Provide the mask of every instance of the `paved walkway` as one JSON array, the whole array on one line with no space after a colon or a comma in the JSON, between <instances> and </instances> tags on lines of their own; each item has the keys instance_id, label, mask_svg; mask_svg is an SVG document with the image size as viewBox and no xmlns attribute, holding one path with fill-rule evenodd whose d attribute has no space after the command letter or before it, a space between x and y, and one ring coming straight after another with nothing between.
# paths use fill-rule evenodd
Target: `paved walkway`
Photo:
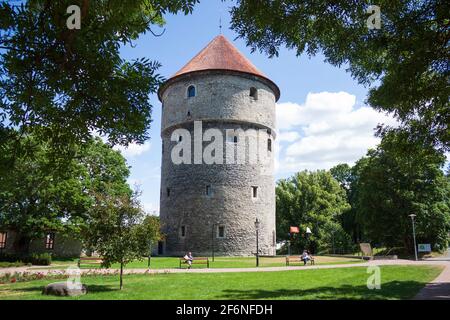
<instances>
[{"instance_id":1,"label":"paved walkway","mask_svg":"<svg viewBox=\"0 0 450 320\"><path fill-rule=\"evenodd\" d=\"M327 269L374 266L397 265L432 265L445 266L444 270L439 276L420 291L414 299L423 300L433 299L431 300L450 299L450 261L440 260L414 261L398 259L400 260L372 260L368 262L360 263L307 266L272 267L250 268L237 268L189 269L180 269L176 268L172 269L125 269L123 274L157 274L180 273L222 273L245 272L270 272L296 270ZM17 267L15 268L6 268L0 269L0 274L11 273L28 273L35 274L39 273L45 275L63 275L67 273L65 269L56 270L54 269L39 269L35 267ZM118 274L119 270L115 269L81 269L81 274L98 274L109 275Z\"/></svg>"}]
</instances>

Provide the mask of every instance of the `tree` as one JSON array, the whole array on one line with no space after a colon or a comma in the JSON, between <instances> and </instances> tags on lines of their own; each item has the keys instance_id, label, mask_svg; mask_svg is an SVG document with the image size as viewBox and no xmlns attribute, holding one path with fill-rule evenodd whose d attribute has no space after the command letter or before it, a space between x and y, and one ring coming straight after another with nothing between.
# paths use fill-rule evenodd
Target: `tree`
<instances>
[{"instance_id":1,"label":"tree","mask_svg":"<svg viewBox=\"0 0 450 320\"><path fill-rule=\"evenodd\" d=\"M156 243L162 239L160 220L159 217L155 216L148 215L138 227L137 233L139 241L141 247L140 251L142 256L148 256L149 262L148 260L148 265L150 268L150 262L152 246Z\"/></svg>"},{"instance_id":2,"label":"tree","mask_svg":"<svg viewBox=\"0 0 450 320\"><path fill-rule=\"evenodd\" d=\"M64 234L78 235L82 227L88 220L87 212L92 203L92 198L88 195L93 192L112 195L131 194L131 190L126 180L129 175L129 169L122 155L98 139L92 140L72 150L74 156L69 160L64 162L64 166L58 164L54 157L52 152L46 143L38 142L33 136L20 139L23 149L27 149L33 156L25 155L18 157L13 166L9 166L7 171L2 171L0 175L0 225L17 232L18 236L14 245L17 250L27 254L30 240L42 237L51 230ZM7 153L11 152L15 147L12 141L6 148ZM1 154L0 160L5 159ZM55 167L61 168L56 171Z\"/></svg>"},{"instance_id":3,"label":"tree","mask_svg":"<svg viewBox=\"0 0 450 320\"><path fill-rule=\"evenodd\" d=\"M155 236L154 234L143 237L142 231L148 230L149 224L141 225L144 214L137 199L137 193L130 196L115 196L98 194L94 194L95 201L93 206L89 210L89 223L83 231L83 238L85 246L92 249L102 257L103 261L103 266L108 268L115 263L120 263L120 289L123 289L123 272L124 266L130 262L142 259L143 248L146 240Z\"/></svg>"},{"instance_id":4,"label":"tree","mask_svg":"<svg viewBox=\"0 0 450 320\"><path fill-rule=\"evenodd\" d=\"M339 164L334 167L330 169L331 175L338 181L341 186L346 192L346 196L347 200L350 205L348 209L344 211L340 217L340 222L343 229L346 233L350 235L354 243L357 243L361 241L362 236L360 223L358 222L355 207L355 192L356 194L355 182L358 176L357 169L356 167L351 167L347 164Z\"/></svg>"},{"instance_id":5,"label":"tree","mask_svg":"<svg viewBox=\"0 0 450 320\"><path fill-rule=\"evenodd\" d=\"M276 204L277 234L280 239L288 239L289 226L300 226L301 233L303 234L300 238L294 239L294 245L299 249L307 247L314 251L317 249L322 250L331 249L333 245L333 239L328 236L334 234L336 239L341 239L348 238L340 226L339 221L339 216L350 207L346 200L345 192L340 186L338 182L328 172L324 171L310 172L304 171L296 174L292 177L288 179L284 179L279 181L276 188ZM304 233L307 226L314 232L307 243Z\"/></svg>"},{"instance_id":6,"label":"tree","mask_svg":"<svg viewBox=\"0 0 450 320\"><path fill-rule=\"evenodd\" d=\"M337 66L348 66L348 71L362 84L372 86L366 101L377 110L392 112L401 122L405 131L411 136L420 137L429 143L447 150L450 148L450 111L448 99L450 93L448 60L450 56L448 48L449 34L450 5L448 1L440 0L418 1L410 0L402 1L380 0L376 2L381 11L381 28L372 30L368 28L367 21L373 9L367 12L372 1L351 1L347 0L327 1L323 0L285 1L259 0L238 0L232 11L232 27L247 43L254 50L259 50L275 57L283 45L294 50L300 55L305 52L310 56L323 53L330 64ZM380 129L380 134L387 133Z\"/></svg>"},{"instance_id":7,"label":"tree","mask_svg":"<svg viewBox=\"0 0 450 320\"><path fill-rule=\"evenodd\" d=\"M63 152L73 142L78 143L88 141L95 132L107 136L111 144L143 143L148 137L152 107L149 101L149 94L156 92L162 79L156 72L160 65L145 59L126 61L120 57L121 45L131 44L141 33L152 32L152 27L164 25L163 15L167 13L175 14L181 11L188 15L199 0L104 0L100 1L82 0L29 0L22 3L0 1L0 143L22 137L31 133L43 140L52 142L52 147L61 149L56 154ZM67 27L68 7L75 4L81 8L81 28L72 30Z\"/></svg>"},{"instance_id":8,"label":"tree","mask_svg":"<svg viewBox=\"0 0 450 320\"><path fill-rule=\"evenodd\" d=\"M431 243L435 249L441 250L447 248L448 233L450 229L450 186L449 179L445 177L442 169L445 162L445 155L425 143L420 144L409 140L407 134L391 133L384 137L380 145L374 150L369 151L367 157L360 160L356 165L360 173L355 186L357 190L356 201L357 218L364 227L364 232L373 242L385 245L389 247L400 246L407 248L410 253L413 247L411 221L408 215L416 213L416 232L418 241L422 243Z\"/></svg>"}]
</instances>

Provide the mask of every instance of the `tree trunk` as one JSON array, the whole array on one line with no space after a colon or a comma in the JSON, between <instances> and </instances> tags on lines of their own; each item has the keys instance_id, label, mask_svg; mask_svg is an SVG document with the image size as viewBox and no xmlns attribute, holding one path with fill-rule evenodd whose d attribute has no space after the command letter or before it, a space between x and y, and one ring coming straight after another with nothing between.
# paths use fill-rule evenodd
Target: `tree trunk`
<instances>
[{"instance_id":1,"label":"tree trunk","mask_svg":"<svg viewBox=\"0 0 450 320\"><path fill-rule=\"evenodd\" d=\"M123 262L121 262L120 269L120 290L122 290L123 286Z\"/></svg>"}]
</instances>

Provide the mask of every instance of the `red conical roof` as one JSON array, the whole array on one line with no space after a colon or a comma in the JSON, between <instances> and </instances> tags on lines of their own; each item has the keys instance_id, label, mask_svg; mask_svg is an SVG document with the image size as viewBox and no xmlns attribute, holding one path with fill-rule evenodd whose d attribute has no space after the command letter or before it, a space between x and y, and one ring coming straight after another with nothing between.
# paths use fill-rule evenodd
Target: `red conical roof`
<instances>
[{"instance_id":1,"label":"red conical roof","mask_svg":"<svg viewBox=\"0 0 450 320\"><path fill-rule=\"evenodd\" d=\"M281 92L274 82L269 79L260 71L226 38L222 35L219 35L212 40L209 44L192 59L180 70L171 77L160 87L158 95L161 101L161 94L171 82L175 81L175 79L185 75L197 72L213 70L216 71L223 71L240 72L256 76L262 78L272 89L278 101Z\"/></svg>"},{"instance_id":2,"label":"red conical roof","mask_svg":"<svg viewBox=\"0 0 450 320\"><path fill-rule=\"evenodd\" d=\"M180 70L176 73L173 77L192 72L204 70L227 70L238 71L256 75L266 78L266 76L261 72L242 54L238 50L229 40L222 35L220 35L215 38L199 53Z\"/></svg>"}]
</instances>

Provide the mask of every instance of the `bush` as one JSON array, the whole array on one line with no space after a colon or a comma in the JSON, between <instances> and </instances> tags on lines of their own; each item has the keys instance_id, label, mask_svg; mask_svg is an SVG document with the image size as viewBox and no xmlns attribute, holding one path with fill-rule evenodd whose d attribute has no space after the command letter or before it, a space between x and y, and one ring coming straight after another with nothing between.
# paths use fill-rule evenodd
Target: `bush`
<instances>
[{"instance_id":1,"label":"bush","mask_svg":"<svg viewBox=\"0 0 450 320\"><path fill-rule=\"evenodd\" d=\"M3 253L1 254L0 255L0 262L2 262L29 264L41 266L46 266L51 265L52 259L52 257L50 253L46 253L36 254L36 253L29 255L25 255L9 254Z\"/></svg>"},{"instance_id":2,"label":"bush","mask_svg":"<svg viewBox=\"0 0 450 320\"><path fill-rule=\"evenodd\" d=\"M26 262L30 262L34 265L43 266L47 266L51 265L52 259L52 258L51 254L47 253L43 253L39 254L33 254L30 256L30 260Z\"/></svg>"}]
</instances>

